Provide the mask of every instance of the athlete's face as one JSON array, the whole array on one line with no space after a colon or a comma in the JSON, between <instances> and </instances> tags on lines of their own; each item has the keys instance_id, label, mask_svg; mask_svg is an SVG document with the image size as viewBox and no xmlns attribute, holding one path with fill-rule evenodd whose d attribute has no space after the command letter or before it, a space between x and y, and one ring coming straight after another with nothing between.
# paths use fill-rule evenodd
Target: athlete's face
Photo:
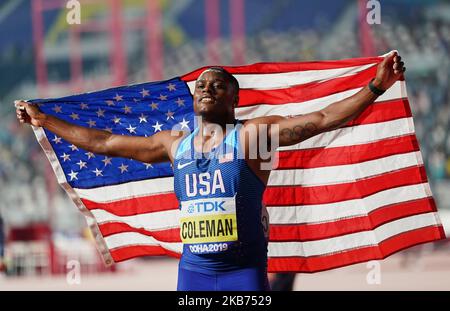
<instances>
[{"instance_id":1,"label":"athlete's face","mask_svg":"<svg viewBox=\"0 0 450 311\"><path fill-rule=\"evenodd\" d=\"M226 75L218 71L214 71L206 71L196 80L195 89L193 97L194 101L194 111L196 115L200 115L206 118L215 119L223 117L226 118L233 114L234 107L237 103L237 93L233 85L229 80Z\"/></svg>"}]
</instances>

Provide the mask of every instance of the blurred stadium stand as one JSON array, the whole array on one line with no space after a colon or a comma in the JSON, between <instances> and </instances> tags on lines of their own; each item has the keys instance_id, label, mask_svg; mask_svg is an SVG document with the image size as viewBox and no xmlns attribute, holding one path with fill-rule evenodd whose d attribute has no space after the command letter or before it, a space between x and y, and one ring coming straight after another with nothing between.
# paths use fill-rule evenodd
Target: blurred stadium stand
<instances>
[{"instance_id":1,"label":"blurred stadium stand","mask_svg":"<svg viewBox=\"0 0 450 311\"><path fill-rule=\"evenodd\" d=\"M93 5L82 3L82 24L93 24L91 31L79 32L79 44L74 46L74 40L65 19L65 1L59 1L64 7L46 11L42 14L44 34L43 50L48 84L45 90L39 87L36 71L36 57L33 33L36 23L33 19L33 6L31 0L2 0L0 6L0 212L5 220L7 230L11 231L41 223L50 223L52 240L61 257L81 258L89 267L98 265L90 250L86 250L82 231L87 226L81 215L59 187L46 159L29 128L20 126L16 121L12 103L14 99L61 95L107 87L122 83L134 83L177 76L205 65L211 65L213 60L225 65L238 65L243 63L353 58L361 56L358 32L358 9L355 0L313 1L308 2L292 0L268 1L244 0L244 30L245 38L241 56L237 57L233 49L232 14L228 1L218 1L218 9L223 13L209 17L216 20L220 35L207 38L209 34L205 27L208 20L203 1L195 0L161 1L162 45L162 58L154 61L161 64L161 73L154 68L152 77L147 48L149 37L147 23L148 0L119 0L122 34L121 43L125 57L125 79L114 79L118 69L111 66L111 60L116 54L113 29L109 29L111 14L110 4L117 1L98 1ZM426 168L441 216L445 222L450 222L450 91L449 87L450 69L450 4L446 1L382 1L382 23L371 27L376 56L398 48L406 63L408 91L416 128ZM15 241L9 249L17 275L28 250L33 253L31 264L49 270L48 264L43 263L39 253L49 251L38 242L27 248L23 248L23 241ZM73 49L79 49L81 62L81 78L73 79ZM78 245L78 254L68 254L67 245Z\"/></svg>"}]
</instances>

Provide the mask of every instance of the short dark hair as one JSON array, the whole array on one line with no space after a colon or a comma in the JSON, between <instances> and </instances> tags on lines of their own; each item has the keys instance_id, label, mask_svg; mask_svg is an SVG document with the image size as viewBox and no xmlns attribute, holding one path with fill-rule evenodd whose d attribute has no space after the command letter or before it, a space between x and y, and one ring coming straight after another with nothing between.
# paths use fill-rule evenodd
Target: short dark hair
<instances>
[{"instance_id":1,"label":"short dark hair","mask_svg":"<svg viewBox=\"0 0 450 311\"><path fill-rule=\"evenodd\" d=\"M214 67L210 67L204 71L212 70L213 71L218 71L225 75L231 82L237 94L238 94L239 90L239 83L237 79L228 71L222 67L216 66L212 66Z\"/></svg>"}]
</instances>

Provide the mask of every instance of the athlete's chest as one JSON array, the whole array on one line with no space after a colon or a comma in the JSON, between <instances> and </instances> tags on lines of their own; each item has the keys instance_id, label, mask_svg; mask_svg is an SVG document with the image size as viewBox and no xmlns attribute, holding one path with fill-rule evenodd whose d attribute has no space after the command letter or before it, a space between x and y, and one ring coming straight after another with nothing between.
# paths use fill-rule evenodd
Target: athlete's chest
<instances>
[{"instance_id":1,"label":"athlete's chest","mask_svg":"<svg viewBox=\"0 0 450 311\"><path fill-rule=\"evenodd\" d=\"M239 180L241 170L239 160L234 158L232 154L219 155L211 159L182 159L175 161L176 168L175 179L177 194L184 199L188 199L200 197L215 196L227 196L235 194Z\"/></svg>"}]
</instances>

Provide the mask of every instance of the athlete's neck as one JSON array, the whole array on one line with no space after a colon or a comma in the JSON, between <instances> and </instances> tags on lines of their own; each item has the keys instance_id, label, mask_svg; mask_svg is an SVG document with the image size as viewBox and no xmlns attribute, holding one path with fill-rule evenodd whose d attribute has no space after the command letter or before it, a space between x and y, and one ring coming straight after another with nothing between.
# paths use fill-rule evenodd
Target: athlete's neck
<instances>
[{"instance_id":1,"label":"athlete's neck","mask_svg":"<svg viewBox=\"0 0 450 311\"><path fill-rule=\"evenodd\" d=\"M232 127L234 127L236 121L233 116L233 118L229 118L226 122L222 121L217 123L210 122L203 120L198 125L199 130L197 136L198 141L203 145L207 143L211 143L211 145L216 145L220 141L227 135L227 131L231 130Z\"/></svg>"}]
</instances>

